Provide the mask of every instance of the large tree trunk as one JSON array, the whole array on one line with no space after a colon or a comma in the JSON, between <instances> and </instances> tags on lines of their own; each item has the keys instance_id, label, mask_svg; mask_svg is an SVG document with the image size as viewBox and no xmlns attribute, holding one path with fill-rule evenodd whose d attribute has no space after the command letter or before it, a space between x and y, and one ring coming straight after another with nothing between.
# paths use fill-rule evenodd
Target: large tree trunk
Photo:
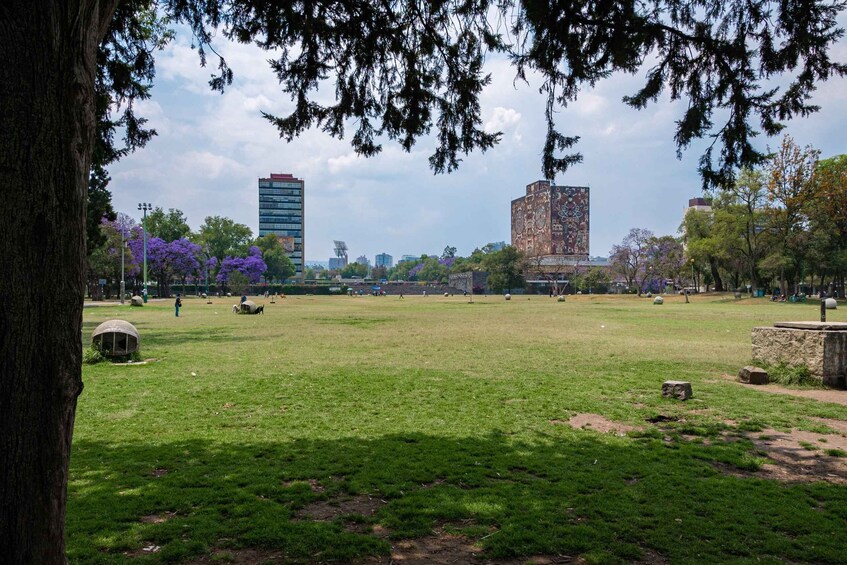
<instances>
[{"instance_id":1,"label":"large tree trunk","mask_svg":"<svg viewBox=\"0 0 847 565\"><path fill-rule=\"evenodd\" d=\"M715 292L723 292L724 290L723 282L718 267L717 262L714 258L710 258L709 261L710 269L713 281Z\"/></svg>"},{"instance_id":2,"label":"large tree trunk","mask_svg":"<svg viewBox=\"0 0 847 565\"><path fill-rule=\"evenodd\" d=\"M85 250L87 185L95 124L93 100L97 48L118 0L4 0L0 5L0 191L4 204L0 208L0 296L4 297L0 315L0 554L4 563L64 564L64 523L69 461L76 400L81 391L81 336L86 267Z\"/></svg>"}]
</instances>

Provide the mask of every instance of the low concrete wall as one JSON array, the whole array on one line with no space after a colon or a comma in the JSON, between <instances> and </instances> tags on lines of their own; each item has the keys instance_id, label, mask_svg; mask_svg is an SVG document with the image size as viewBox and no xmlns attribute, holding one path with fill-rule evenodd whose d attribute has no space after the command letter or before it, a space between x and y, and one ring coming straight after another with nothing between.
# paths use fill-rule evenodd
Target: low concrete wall
<instances>
[{"instance_id":1,"label":"low concrete wall","mask_svg":"<svg viewBox=\"0 0 847 565\"><path fill-rule=\"evenodd\" d=\"M767 365L776 365L782 363L787 365L807 367L813 376L821 379L828 386L844 389L847 384L847 332L779 327L757 327L752 330L752 358L757 362Z\"/></svg>"}]
</instances>

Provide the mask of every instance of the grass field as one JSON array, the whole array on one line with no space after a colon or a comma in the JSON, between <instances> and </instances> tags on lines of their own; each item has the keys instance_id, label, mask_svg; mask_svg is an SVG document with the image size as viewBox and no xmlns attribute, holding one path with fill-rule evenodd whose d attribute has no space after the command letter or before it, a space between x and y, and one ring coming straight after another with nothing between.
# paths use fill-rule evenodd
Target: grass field
<instances>
[{"instance_id":1,"label":"grass field","mask_svg":"<svg viewBox=\"0 0 847 565\"><path fill-rule=\"evenodd\" d=\"M85 389L78 405L69 483L68 548L71 563L176 562L387 562L396 551L428 561L556 562L579 558L586 562L788 562L847 563L847 485L836 480L779 481L762 472L770 461L754 440L767 430L801 430L821 434L836 432L826 421L847 421L847 407L740 386L725 378L750 361L750 328L780 320L817 320L818 304L775 304L761 300L695 296L689 305L676 296L655 307L648 298L580 296L559 304L545 296L477 297L472 305L464 297L303 297L268 303L264 316L232 315L232 298L211 304L187 298L177 319L170 300L136 309L108 306L85 309L84 343L98 323L116 317L133 322L142 335L142 356L156 361L127 367L103 363L84 367ZM685 403L661 398L661 382L670 379L692 381L695 397ZM578 414L599 415L628 433L603 433L567 425ZM845 452L821 442L820 456L839 464ZM829 320L847 320L844 309L829 312Z\"/></svg>"}]
</instances>

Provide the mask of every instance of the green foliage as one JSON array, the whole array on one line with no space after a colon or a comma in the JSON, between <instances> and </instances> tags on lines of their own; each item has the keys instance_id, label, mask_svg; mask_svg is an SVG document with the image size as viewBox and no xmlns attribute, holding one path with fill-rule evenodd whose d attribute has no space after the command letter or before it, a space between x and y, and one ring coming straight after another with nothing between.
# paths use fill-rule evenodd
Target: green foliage
<instances>
[{"instance_id":1,"label":"green foliage","mask_svg":"<svg viewBox=\"0 0 847 565\"><path fill-rule=\"evenodd\" d=\"M252 238L252 232L248 226L236 223L232 219L220 216L210 216L205 218L196 237L196 241L203 249L207 251L210 257L216 257L220 266L226 256L246 256L248 247Z\"/></svg>"},{"instance_id":2,"label":"green foliage","mask_svg":"<svg viewBox=\"0 0 847 565\"><path fill-rule=\"evenodd\" d=\"M148 237L158 237L162 239L166 242L171 242L179 239L186 238L191 234L191 230L187 222L187 219L182 211L178 209L170 208L166 212L160 207L155 207L154 210L147 214L146 225Z\"/></svg>"},{"instance_id":3,"label":"green foliage","mask_svg":"<svg viewBox=\"0 0 847 565\"><path fill-rule=\"evenodd\" d=\"M523 272L523 256L515 247L508 245L501 250L486 254L481 261L481 268L489 273L486 285L495 293L499 293L524 286Z\"/></svg>"},{"instance_id":4,"label":"green foliage","mask_svg":"<svg viewBox=\"0 0 847 565\"><path fill-rule=\"evenodd\" d=\"M812 376L808 367L801 365L790 365L783 363L777 365L768 367L767 369L770 381L783 385L805 387L820 388L823 386L821 380Z\"/></svg>"},{"instance_id":5,"label":"green foliage","mask_svg":"<svg viewBox=\"0 0 847 565\"><path fill-rule=\"evenodd\" d=\"M341 269L340 273L342 277L346 278L350 278L354 277L363 278L367 276L368 272L368 267L367 265L355 262L352 262L347 265Z\"/></svg>"},{"instance_id":6,"label":"green foliage","mask_svg":"<svg viewBox=\"0 0 847 565\"><path fill-rule=\"evenodd\" d=\"M101 349L96 344L92 343L87 347L83 348L83 355L82 359L84 364L89 365L93 365L105 360L105 356L103 354Z\"/></svg>"},{"instance_id":7,"label":"green foliage","mask_svg":"<svg viewBox=\"0 0 847 565\"><path fill-rule=\"evenodd\" d=\"M257 238L255 243L262 251L262 258L265 262L267 266L267 270L263 275L268 282L275 281L281 282L291 277L296 273L296 267L284 250L279 240L275 234L267 234L264 236ZM310 277L308 268L304 276L307 279L315 278L313 269Z\"/></svg>"}]
</instances>

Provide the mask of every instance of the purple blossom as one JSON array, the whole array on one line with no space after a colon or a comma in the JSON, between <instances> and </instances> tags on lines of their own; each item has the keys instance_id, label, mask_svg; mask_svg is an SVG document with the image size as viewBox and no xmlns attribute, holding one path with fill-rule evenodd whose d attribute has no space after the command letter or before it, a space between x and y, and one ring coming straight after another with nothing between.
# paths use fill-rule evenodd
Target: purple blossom
<instances>
[{"instance_id":1,"label":"purple blossom","mask_svg":"<svg viewBox=\"0 0 847 565\"><path fill-rule=\"evenodd\" d=\"M259 282L263 273L267 270L267 266L262 258L262 253L260 248L254 246L250 248L248 256L245 258L227 256L221 264L216 280L221 283L226 283L229 279L230 274L235 271L239 272L245 275L250 283L254 284Z\"/></svg>"}]
</instances>

